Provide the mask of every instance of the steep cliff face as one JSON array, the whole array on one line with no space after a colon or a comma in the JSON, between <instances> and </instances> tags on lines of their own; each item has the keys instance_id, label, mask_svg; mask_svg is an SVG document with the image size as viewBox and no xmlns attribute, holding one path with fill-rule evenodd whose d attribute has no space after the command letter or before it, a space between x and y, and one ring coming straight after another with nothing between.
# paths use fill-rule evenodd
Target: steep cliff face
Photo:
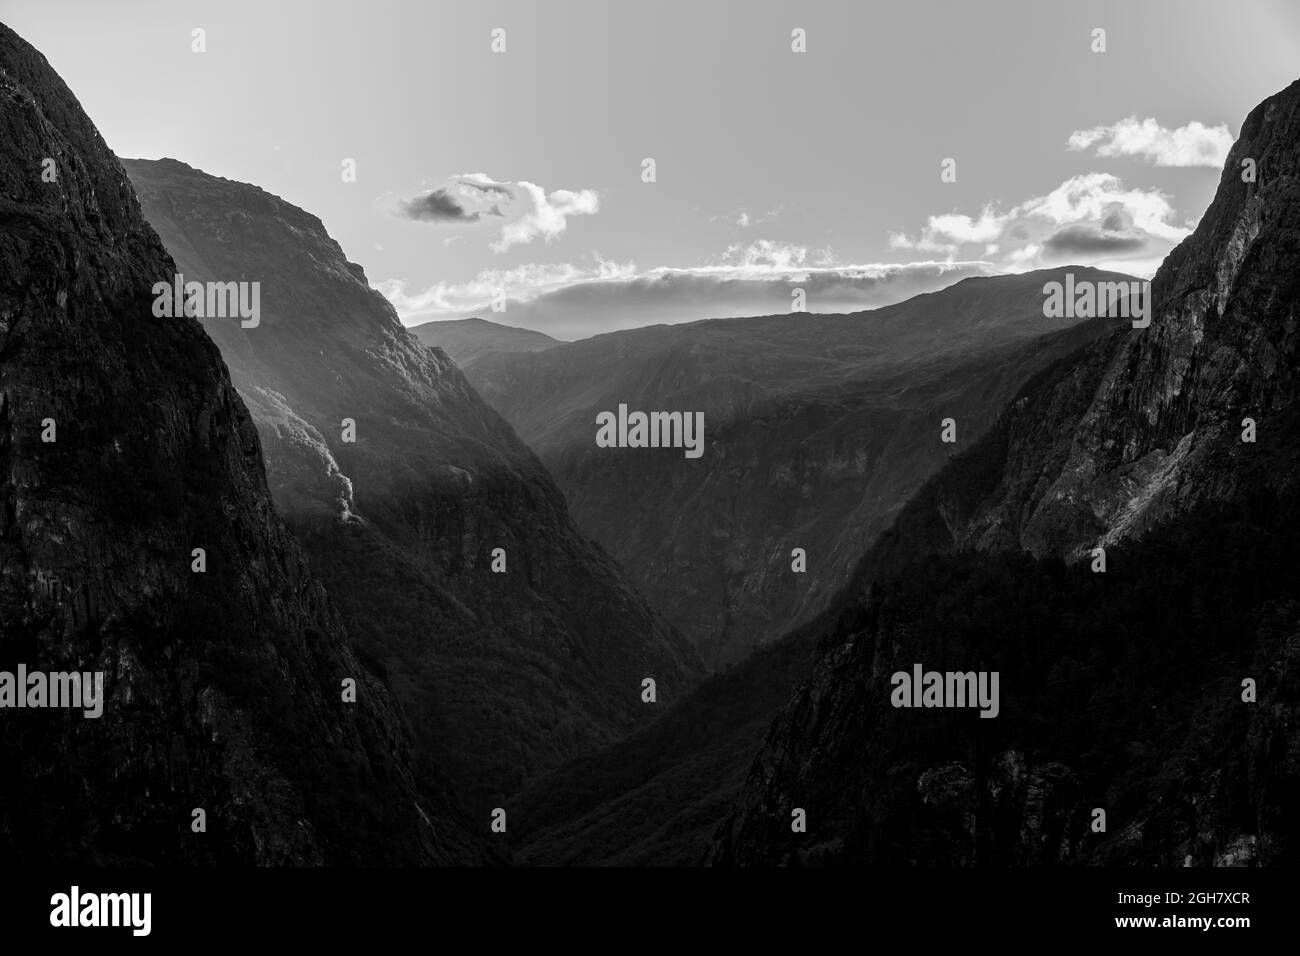
<instances>
[{"instance_id":1,"label":"steep cliff face","mask_svg":"<svg viewBox=\"0 0 1300 956\"><path fill-rule=\"evenodd\" d=\"M647 607L610 558L573 529L562 497L542 467L502 418L483 402L444 352L420 345L315 217L255 187L213 177L173 160L125 162L144 210L188 280L261 282L261 320L252 328L233 320L205 319L261 432L273 494L325 580L355 639L384 665L414 717L423 752L447 770L481 819L535 773L626 733L684 690L699 675L699 662L667 624ZM658 703L642 703L642 679L656 680ZM355 441L345 440L343 419L355 421Z\"/></svg>"},{"instance_id":2,"label":"steep cliff face","mask_svg":"<svg viewBox=\"0 0 1300 956\"><path fill-rule=\"evenodd\" d=\"M554 474L582 528L626 566L634 581L715 668L725 667L820 611L848 577L861 554L928 477L990 426L1028 376L1113 327L1114 321L1077 321L1043 317L1043 283L1064 278L1065 269L1023 275L966 279L942 291L869 312L846 315L791 314L654 327L604 335L531 354L484 355L466 373L485 398L506 416ZM679 450L599 448L594 442L596 414L625 404L632 410L700 411L704 415L706 448L701 458L686 461ZM1075 268L1079 278L1118 282L1127 276ZM938 441L943 418L956 422L956 443ZM792 573L793 549L806 553L806 572Z\"/></svg>"},{"instance_id":3,"label":"steep cliff face","mask_svg":"<svg viewBox=\"0 0 1300 956\"><path fill-rule=\"evenodd\" d=\"M961 541L980 547L1020 546L1036 554L1076 555L1095 544L1119 541L1198 501L1231 497L1247 485L1289 486L1297 479L1293 448L1270 420L1295 400L1297 384L1297 292L1300 288L1300 218L1299 91L1295 85L1252 110L1228 159L1215 199L1193 234L1170 254L1152 283L1156 312L1151 328L1129 332L1085 357L1061 384L1031 395L1006 424L1007 464L991 502L959 532ZM1254 445L1241 442L1244 418L1255 419L1260 440ZM1243 181L1244 162L1254 162L1256 182Z\"/></svg>"},{"instance_id":4,"label":"steep cliff face","mask_svg":"<svg viewBox=\"0 0 1300 956\"><path fill-rule=\"evenodd\" d=\"M854 586L820 623L825 657L768 733L737 807L716 838L711 858L720 863L1029 863L1094 862L1218 865L1293 862L1300 833L1286 810L1300 793L1294 729L1300 700L1295 667L1300 648L1300 556L1294 543L1300 464L1300 406L1295 402L1300 259L1300 94L1299 82L1254 109L1229 157L1216 198L1194 233L1168 257L1153 282L1154 318L1150 329L1118 332L1036 377L986 438L933 479L861 562ZM969 711L904 709L891 706L892 674L919 663L936 670L1000 670L1003 713L986 721ZM1093 559L1066 564L1100 545L1106 549L1107 572L1093 573ZM796 835L789 825L794 806L808 811L808 833ZM1242 441L1245 418L1255 421L1256 442ZM1254 160L1258 181L1241 179L1246 159ZM1097 809L1108 812L1107 830L1092 829ZM1257 683L1254 703L1243 699L1246 678Z\"/></svg>"},{"instance_id":5,"label":"steep cliff face","mask_svg":"<svg viewBox=\"0 0 1300 956\"><path fill-rule=\"evenodd\" d=\"M0 670L104 672L102 717L83 717L81 708L0 709L0 858L23 862L156 863L445 863L485 858L432 778L413 769L408 733L385 685L355 659L334 610L271 505L256 432L211 341L193 319L154 317L152 287L176 269L141 214L129 180L77 102L40 54L0 24L0 467ZM344 703L341 688L346 678L357 681L356 703ZM193 831L196 807L206 814L206 832ZM206 571L191 570L197 548L205 551Z\"/></svg>"}]
</instances>

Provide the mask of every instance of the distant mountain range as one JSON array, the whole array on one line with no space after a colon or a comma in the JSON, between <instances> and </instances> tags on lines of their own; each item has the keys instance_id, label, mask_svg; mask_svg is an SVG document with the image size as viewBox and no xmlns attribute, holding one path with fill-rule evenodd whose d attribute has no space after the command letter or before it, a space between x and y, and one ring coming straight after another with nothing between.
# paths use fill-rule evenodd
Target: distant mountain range
<instances>
[{"instance_id":1,"label":"distant mountain range","mask_svg":"<svg viewBox=\"0 0 1300 956\"><path fill-rule=\"evenodd\" d=\"M499 353L538 352L562 344L557 340L538 332L495 323L477 317L458 320L434 321L411 327L410 331L425 345L440 348L448 354L462 370L466 370L476 361L484 356Z\"/></svg>"},{"instance_id":2,"label":"distant mountain range","mask_svg":"<svg viewBox=\"0 0 1300 956\"><path fill-rule=\"evenodd\" d=\"M654 325L690 323L703 316L730 317L787 313L796 294L802 297L810 310L832 313L846 313L886 306L923 293L937 291L965 278L993 274L993 266L982 262L933 262L921 263L815 268L791 268L781 272L721 266L694 270L659 269L628 277L597 278L575 282L530 298L506 297L499 301L512 326L540 330L564 340L576 340L613 331L625 331ZM482 311L444 314L439 321L469 319Z\"/></svg>"},{"instance_id":3,"label":"distant mountain range","mask_svg":"<svg viewBox=\"0 0 1300 956\"><path fill-rule=\"evenodd\" d=\"M928 476L987 429L1018 388L1036 371L1113 327L1116 320L1045 319L1043 285L1073 272L1080 281L1131 281L1131 277L1078 268L971 279L870 312L841 315L788 314L651 327L599 336L526 354L482 354L466 370L474 387L507 418L555 476L580 527L627 567L635 583L715 668L729 665L822 609L863 552ZM596 447L595 415L622 404L630 409L702 411L707 449L699 460L683 462L681 452ZM940 442L943 419L955 420L955 443ZM807 572L792 572L796 547L806 552Z\"/></svg>"}]
</instances>

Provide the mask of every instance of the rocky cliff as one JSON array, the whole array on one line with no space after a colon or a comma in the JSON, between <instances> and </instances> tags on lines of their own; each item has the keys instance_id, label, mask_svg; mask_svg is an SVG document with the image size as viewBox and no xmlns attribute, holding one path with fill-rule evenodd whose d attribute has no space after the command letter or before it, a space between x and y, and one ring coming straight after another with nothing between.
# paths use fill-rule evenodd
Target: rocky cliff
<instances>
[{"instance_id":1,"label":"rocky cliff","mask_svg":"<svg viewBox=\"0 0 1300 956\"><path fill-rule=\"evenodd\" d=\"M484 403L444 352L420 345L315 217L258 188L208 175L179 162L126 160L143 209L188 280L261 282L261 319L255 327L224 319L205 320L261 433L274 500L300 537L360 645L382 665L414 717L422 752L449 773L481 819L524 782L561 761L624 735L680 694L699 674L699 662L668 625L648 608L611 559L574 530L561 495L541 465L501 417ZM642 680L656 680L657 703L642 702ZM345 432L345 418L355 423L354 441Z\"/></svg>"},{"instance_id":2,"label":"rocky cliff","mask_svg":"<svg viewBox=\"0 0 1300 956\"><path fill-rule=\"evenodd\" d=\"M1294 727L1300 701L1296 664L1300 650L1300 557L1294 543L1300 458L1300 409L1295 401L1300 258L1300 89L1298 82L1251 111L1227 162L1215 200L1192 235L1170 254L1154 279L1152 327L1118 332L1037 376L989 435L930 482L861 564L854 584L820 625L824 658L770 730L736 809L717 836L711 858L720 863L1111 863L1225 865L1293 862L1299 835L1287 809L1300 791ZM1003 714L986 721L969 712L891 707L891 675L919 663L938 670L1000 670ZM807 833L794 833L790 820L796 806L809 814ZM1097 571L1095 547L1105 549L1106 572Z\"/></svg>"},{"instance_id":3,"label":"rocky cliff","mask_svg":"<svg viewBox=\"0 0 1300 956\"><path fill-rule=\"evenodd\" d=\"M142 216L130 181L68 89L38 52L0 24L0 467L0 670L103 672L103 716L85 718L79 708L0 709L0 856L9 861L174 864L449 863L487 859L432 775L416 769L406 728L384 683L354 657L339 619L271 504L257 434L213 344L195 320L154 316L153 284L171 279L175 264ZM356 703L344 703L342 686L356 681Z\"/></svg>"}]
</instances>

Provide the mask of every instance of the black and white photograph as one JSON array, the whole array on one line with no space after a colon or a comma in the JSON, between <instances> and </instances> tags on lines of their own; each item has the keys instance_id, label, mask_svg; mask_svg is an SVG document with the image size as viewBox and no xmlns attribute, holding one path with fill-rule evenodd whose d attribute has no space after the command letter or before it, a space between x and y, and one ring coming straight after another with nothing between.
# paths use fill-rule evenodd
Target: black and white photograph
<instances>
[{"instance_id":1,"label":"black and white photograph","mask_svg":"<svg viewBox=\"0 0 1300 956\"><path fill-rule=\"evenodd\" d=\"M0 881L0 933L41 946L261 944L293 936L303 946L421 934L526 932L524 944L673 945L694 935L689 910L769 940L767 924L789 924L802 945L833 927L972 940L973 926L1015 948L1078 937L1182 948L1196 936L1220 948L1288 937L1289 884L1300 861L1300 1L1275 0L0 0Z\"/></svg>"}]
</instances>

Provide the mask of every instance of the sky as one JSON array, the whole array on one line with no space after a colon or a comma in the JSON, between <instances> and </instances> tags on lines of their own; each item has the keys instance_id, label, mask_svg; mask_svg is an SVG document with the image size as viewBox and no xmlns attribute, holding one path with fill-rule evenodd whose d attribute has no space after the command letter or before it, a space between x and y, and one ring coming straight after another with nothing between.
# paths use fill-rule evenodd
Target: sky
<instances>
[{"instance_id":1,"label":"sky","mask_svg":"<svg viewBox=\"0 0 1300 956\"><path fill-rule=\"evenodd\" d=\"M315 214L408 324L474 315L568 339L654 322L788 311L800 289L806 311L847 311L885 304L965 277L1076 263L1150 276L1169 249L1188 233L1213 197L1226 152L1251 107L1300 77L1300 3L1295 0L1155 0L1103 2L919 0L840 2L756 0L471 0L334 2L330 0L0 0L0 18L45 54L119 156L178 159L215 175L255 184Z\"/></svg>"}]
</instances>

